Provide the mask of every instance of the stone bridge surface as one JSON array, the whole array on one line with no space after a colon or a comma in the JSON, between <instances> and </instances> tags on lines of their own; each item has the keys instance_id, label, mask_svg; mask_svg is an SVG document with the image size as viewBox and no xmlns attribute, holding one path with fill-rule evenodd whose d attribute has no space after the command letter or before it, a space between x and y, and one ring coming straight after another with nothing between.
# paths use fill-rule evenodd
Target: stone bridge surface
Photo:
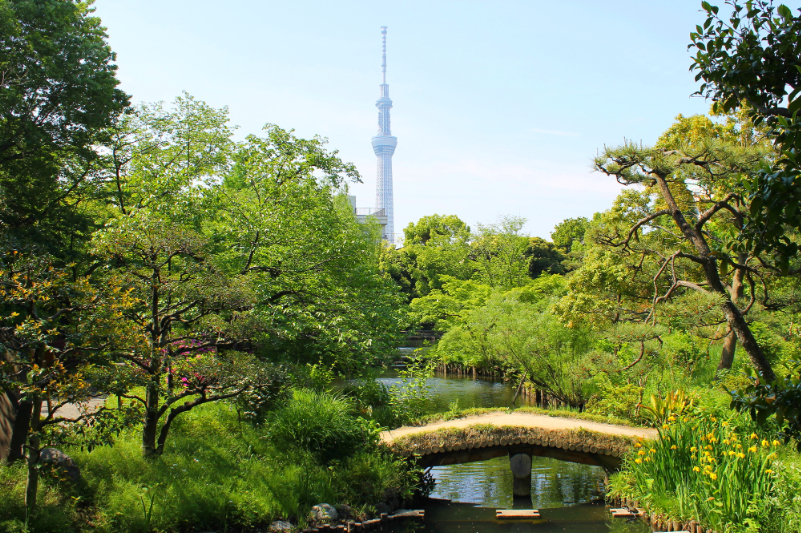
<instances>
[{"instance_id":1,"label":"stone bridge surface","mask_svg":"<svg viewBox=\"0 0 801 533\"><path fill-rule=\"evenodd\" d=\"M657 438L657 431L653 429L614 425L583 420L557 417L530 413L509 413L499 412L434 423L423 426L409 426L383 432L382 439L388 446L405 455L415 455L420 466L435 466L479 461L508 455L512 460L517 456L527 456L529 463L532 456L543 456L571 462L600 466L609 471L614 471L621 465L623 455L636 440Z\"/></svg>"}]
</instances>

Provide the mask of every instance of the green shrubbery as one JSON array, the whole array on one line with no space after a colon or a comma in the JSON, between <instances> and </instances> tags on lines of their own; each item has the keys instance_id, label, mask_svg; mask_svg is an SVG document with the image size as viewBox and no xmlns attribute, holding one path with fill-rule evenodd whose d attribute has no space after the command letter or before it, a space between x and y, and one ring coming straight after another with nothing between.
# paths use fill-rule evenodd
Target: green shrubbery
<instances>
[{"instance_id":1,"label":"green shrubbery","mask_svg":"<svg viewBox=\"0 0 801 533\"><path fill-rule=\"evenodd\" d=\"M378 429L377 425L355 415L353 402L345 396L310 390L295 390L292 400L269 416L267 422L267 433L272 444L278 449L285 450L298 449L308 451L325 463L335 459L345 459L368 444L375 444L378 439Z\"/></svg>"},{"instance_id":2,"label":"green shrubbery","mask_svg":"<svg viewBox=\"0 0 801 533\"><path fill-rule=\"evenodd\" d=\"M116 532L227 530L238 528L263 528L276 519L288 519L304 525L311 506L323 502L334 504L346 503L363 512L379 502L410 497L420 474L405 462L392 458L375 446L375 425L354 415L351 401L329 393L300 390L282 407L270 413L262 426L242 421L233 405L211 404L194 410L175 422L174 436L161 458L143 459L138 432L124 431L113 446L95 447L91 452L65 448L82 470L82 482L76 487L46 477L39 488L40 508L30 519L30 531L52 533L83 531ZM23 465L1 469L0 532L15 532L24 530L25 514L23 499L25 472Z\"/></svg>"}]
</instances>

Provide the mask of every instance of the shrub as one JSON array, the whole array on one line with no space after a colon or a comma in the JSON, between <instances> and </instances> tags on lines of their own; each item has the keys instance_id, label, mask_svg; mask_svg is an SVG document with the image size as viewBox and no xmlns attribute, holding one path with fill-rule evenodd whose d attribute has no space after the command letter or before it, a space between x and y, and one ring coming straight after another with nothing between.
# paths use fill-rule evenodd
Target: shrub
<instances>
[{"instance_id":1,"label":"shrub","mask_svg":"<svg viewBox=\"0 0 801 533\"><path fill-rule=\"evenodd\" d=\"M353 403L348 397L326 392L302 389L295 391L292 399L283 407L271 413L266 422L270 439L277 448L285 450L297 449L306 450L312 453L323 462L329 462L334 459L342 459L351 455L370 442L378 442L378 430L374 424L355 416Z\"/></svg>"},{"instance_id":2,"label":"shrub","mask_svg":"<svg viewBox=\"0 0 801 533\"><path fill-rule=\"evenodd\" d=\"M630 420L642 420L638 408L641 399L643 388L633 384L626 384L616 385L611 383L601 384L598 391L598 395L590 400L587 405L587 412L602 415L610 415Z\"/></svg>"},{"instance_id":3,"label":"shrub","mask_svg":"<svg viewBox=\"0 0 801 533\"><path fill-rule=\"evenodd\" d=\"M344 489L339 498L342 501L347 501L354 505L374 504L378 502L388 502L394 500L398 503L411 498L417 485L421 472L408 464L406 460L391 453L365 450L357 453L347 460L337 474L339 481L338 486Z\"/></svg>"},{"instance_id":4,"label":"shrub","mask_svg":"<svg viewBox=\"0 0 801 533\"><path fill-rule=\"evenodd\" d=\"M241 416L253 423L258 424L263 422L268 412L286 403L291 395L288 370L283 365L265 365L264 373L270 378L263 381L264 385L260 387L251 389L237 396L234 402Z\"/></svg>"}]
</instances>

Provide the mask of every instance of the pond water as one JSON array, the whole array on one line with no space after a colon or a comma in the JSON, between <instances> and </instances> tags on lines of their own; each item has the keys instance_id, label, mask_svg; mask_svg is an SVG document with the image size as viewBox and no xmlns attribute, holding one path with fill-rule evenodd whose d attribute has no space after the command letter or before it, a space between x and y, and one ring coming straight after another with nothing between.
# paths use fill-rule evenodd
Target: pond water
<instances>
[{"instance_id":1,"label":"pond water","mask_svg":"<svg viewBox=\"0 0 801 533\"><path fill-rule=\"evenodd\" d=\"M577 464L539 457L532 457L532 499L512 498L512 478L508 458L501 457L492 460L454 465L433 467L431 471L436 483L429 500L420 506L426 511L425 521L408 520L400 524L393 523L389 531L396 533L416 531L430 533L502 533L524 532L541 533L564 532L587 533L642 533L650 531L650 527L638 520L612 519L603 501L605 473L600 467ZM446 409L455 401L461 408L478 407L511 407L515 389L514 384L486 379L474 379L467 377L439 376L430 379L432 400L438 409ZM539 509L542 518L537 520L496 520L495 509ZM390 386L401 382L395 374L385 374L376 379ZM526 398L518 398L517 405L525 404Z\"/></svg>"},{"instance_id":2,"label":"pond water","mask_svg":"<svg viewBox=\"0 0 801 533\"><path fill-rule=\"evenodd\" d=\"M488 378L473 379L469 377L460 377L438 375L429 379L427 383L430 388L431 401L438 411L446 410L456 402L460 408L470 408L511 407L515 391L515 385L499 379L495 380ZM376 379L388 386L400 385L401 381L395 372L387 372ZM528 399L519 395L516 404L519 406L528 404Z\"/></svg>"}]
</instances>

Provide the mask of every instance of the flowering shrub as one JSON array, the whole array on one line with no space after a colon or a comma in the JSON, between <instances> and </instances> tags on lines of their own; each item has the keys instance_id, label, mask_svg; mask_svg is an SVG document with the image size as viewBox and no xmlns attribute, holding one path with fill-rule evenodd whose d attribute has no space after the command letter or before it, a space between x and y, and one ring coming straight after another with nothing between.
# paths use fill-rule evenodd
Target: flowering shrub
<instances>
[{"instance_id":1,"label":"flowering shrub","mask_svg":"<svg viewBox=\"0 0 801 533\"><path fill-rule=\"evenodd\" d=\"M747 531L758 527L759 520L771 513L766 503L774 489L775 475L772 465L776 457L773 449L781 443L759 438L757 434L740 431L729 423L708 415L696 417L669 417L659 429L660 438L654 441L644 440L636 443L632 453L627 457L622 474L613 484L613 490L624 493L681 520L697 520L706 527L720 531ZM622 481L628 483L628 487L615 486Z\"/></svg>"}]
</instances>

